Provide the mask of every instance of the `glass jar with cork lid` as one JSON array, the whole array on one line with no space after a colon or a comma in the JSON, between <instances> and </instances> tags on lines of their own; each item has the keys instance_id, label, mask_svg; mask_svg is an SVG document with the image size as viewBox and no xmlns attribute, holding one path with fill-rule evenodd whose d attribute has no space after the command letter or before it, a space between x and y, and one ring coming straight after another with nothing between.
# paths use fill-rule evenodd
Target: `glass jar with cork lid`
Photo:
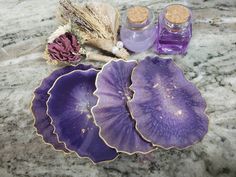
<instances>
[{"instance_id":1,"label":"glass jar with cork lid","mask_svg":"<svg viewBox=\"0 0 236 177\"><path fill-rule=\"evenodd\" d=\"M158 28L157 39L155 44L155 48L158 54L186 54L188 45L192 36L192 15L190 9L183 5L179 4L172 4L168 6L160 13L158 23Z\"/></svg>"},{"instance_id":2,"label":"glass jar with cork lid","mask_svg":"<svg viewBox=\"0 0 236 177\"><path fill-rule=\"evenodd\" d=\"M125 16L124 15L122 26L120 32L120 37L125 47L129 50L136 53L145 51L151 47L152 47L154 42L155 42L156 36L156 30L155 19L152 11L148 8L144 6L134 6L127 9Z\"/></svg>"}]
</instances>

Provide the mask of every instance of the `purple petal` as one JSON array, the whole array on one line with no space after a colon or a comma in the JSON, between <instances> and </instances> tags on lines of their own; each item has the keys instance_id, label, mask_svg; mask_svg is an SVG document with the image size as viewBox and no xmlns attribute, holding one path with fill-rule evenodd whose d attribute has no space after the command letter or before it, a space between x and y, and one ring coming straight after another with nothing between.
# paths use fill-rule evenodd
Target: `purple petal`
<instances>
[{"instance_id":1,"label":"purple petal","mask_svg":"<svg viewBox=\"0 0 236 177\"><path fill-rule=\"evenodd\" d=\"M54 59L62 60L60 59L62 58L61 55L58 53L51 53L50 56Z\"/></svg>"},{"instance_id":2,"label":"purple petal","mask_svg":"<svg viewBox=\"0 0 236 177\"><path fill-rule=\"evenodd\" d=\"M71 51L72 49L71 45L71 41L67 38L65 38L63 42L65 50L66 51Z\"/></svg>"},{"instance_id":3,"label":"purple petal","mask_svg":"<svg viewBox=\"0 0 236 177\"><path fill-rule=\"evenodd\" d=\"M74 36L72 36L71 43L72 41L72 46L74 50L74 52L78 52L80 50L80 46L78 45L78 41L76 37Z\"/></svg>"},{"instance_id":4,"label":"purple petal","mask_svg":"<svg viewBox=\"0 0 236 177\"><path fill-rule=\"evenodd\" d=\"M59 45L57 44L48 44L48 51L52 53L57 53L59 49L59 52L61 50Z\"/></svg>"}]
</instances>

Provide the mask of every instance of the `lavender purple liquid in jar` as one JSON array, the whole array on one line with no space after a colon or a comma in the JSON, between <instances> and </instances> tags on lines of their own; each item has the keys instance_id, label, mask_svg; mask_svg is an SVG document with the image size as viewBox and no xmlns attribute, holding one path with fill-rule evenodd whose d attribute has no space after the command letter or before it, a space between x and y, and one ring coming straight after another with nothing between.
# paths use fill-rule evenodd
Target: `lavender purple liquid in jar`
<instances>
[{"instance_id":1,"label":"lavender purple liquid in jar","mask_svg":"<svg viewBox=\"0 0 236 177\"><path fill-rule=\"evenodd\" d=\"M156 25L154 24L155 20L154 21L154 16L151 10L145 7L139 6L135 6L137 7L130 8L133 13L134 14L130 13L129 8L123 22L123 24L120 31L120 37L125 47L129 50L136 53L145 51L151 47L152 47L155 41L156 37ZM137 10L141 10L138 13ZM145 18L145 14L146 12L146 16ZM131 16L134 15L136 16Z\"/></svg>"},{"instance_id":2,"label":"lavender purple liquid in jar","mask_svg":"<svg viewBox=\"0 0 236 177\"><path fill-rule=\"evenodd\" d=\"M190 9L182 5L177 4L173 4L166 7L162 13L159 16L157 35L157 39L155 43L155 45L157 53L162 54L180 54L185 55L187 52L188 45L192 36L192 18Z\"/></svg>"}]
</instances>

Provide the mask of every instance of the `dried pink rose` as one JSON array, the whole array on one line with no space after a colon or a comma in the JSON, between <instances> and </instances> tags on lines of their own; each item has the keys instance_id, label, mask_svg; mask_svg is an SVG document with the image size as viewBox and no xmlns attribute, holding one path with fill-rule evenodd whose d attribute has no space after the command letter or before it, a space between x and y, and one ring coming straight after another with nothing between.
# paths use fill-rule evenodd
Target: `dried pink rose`
<instances>
[{"instance_id":1,"label":"dried pink rose","mask_svg":"<svg viewBox=\"0 0 236 177\"><path fill-rule=\"evenodd\" d=\"M51 59L66 62L76 62L81 60L79 52L80 50L80 44L79 44L77 39L76 36L69 32L65 32L67 33L61 35L54 40L53 42L48 44L48 52L51 58Z\"/></svg>"}]
</instances>

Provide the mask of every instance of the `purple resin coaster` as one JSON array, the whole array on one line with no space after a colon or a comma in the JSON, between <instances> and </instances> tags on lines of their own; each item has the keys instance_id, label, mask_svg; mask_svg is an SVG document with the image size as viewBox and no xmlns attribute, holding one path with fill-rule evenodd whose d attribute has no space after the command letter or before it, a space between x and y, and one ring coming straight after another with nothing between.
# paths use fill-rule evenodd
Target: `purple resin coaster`
<instances>
[{"instance_id":1,"label":"purple resin coaster","mask_svg":"<svg viewBox=\"0 0 236 177\"><path fill-rule=\"evenodd\" d=\"M130 88L135 92L132 100L128 104L131 113L136 122L136 128L145 138L147 140L158 146L165 148L186 148L203 139L208 130L208 118L205 113L206 103L199 91L194 85L185 78L181 69L179 69L171 59L160 59L156 57L152 58L148 57L138 64L133 71L131 79L132 80L132 84Z\"/></svg>"},{"instance_id":2,"label":"purple resin coaster","mask_svg":"<svg viewBox=\"0 0 236 177\"><path fill-rule=\"evenodd\" d=\"M50 96L47 103L48 109L48 114L52 120L52 123L55 127L55 132L58 136L59 140L65 143L67 148L71 150L76 152L80 157L84 157L89 158L92 162L96 163L104 161L109 161L115 159L118 155L115 149L109 147L105 143L99 136L99 129L94 123L93 117L91 114L91 107L95 105L97 101L97 97L92 94L96 90L95 83L96 76L98 71L94 69L90 69L85 71L81 71L77 70L62 76L57 79L52 87L49 91Z\"/></svg>"},{"instance_id":3,"label":"purple resin coaster","mask_svg":"<svg viewBox=\"0 0 236 177\"><path fill-rule=\"evenodd\" d=\"M32 101L31 108L33 114L35 119L34 122L34 127L36 128L37 132L43 139L45 143L50 144L57 150L62 150L65 152L69 152L66 148L63 143L58 142L56 134L53 133L54 129L52 125L51 124L51 120L46 113L47 108L46 103L48 99L49 95L47 93L48 91L51 87L56 79L60 76L77 69L84 70L91 68L91 66L89 65L84 65L80 64L80 65L73 67L75 66L70 66L59 69L50 74L47 78L44 79L40 85L34 92L34 97Z\"/></svg>"},{"instance_id":4,"label":"purple resin coaster","mask_svg":"<svg viewBox=\"0 0 236 177\"><path fill-rule=\"evenodd\" d=\"M135 129L135 123L131 116L129 111L127 107L127 101L132 98L132 93L129 89L131 82L130 77L133 69L137 63L133 61L128 62L123 60L113 60L103 66L102 70L99 73L96 80L96 85L97 89L94 94L98 97L98 102L96 106L92 108L92 112L97 125L100 127L100 135L109 146L116 148L118 152L122 152L132 154L137 152L142 153L148 153L154 149L151 144L144 140Z\"/></svg>"}]
</instances>

